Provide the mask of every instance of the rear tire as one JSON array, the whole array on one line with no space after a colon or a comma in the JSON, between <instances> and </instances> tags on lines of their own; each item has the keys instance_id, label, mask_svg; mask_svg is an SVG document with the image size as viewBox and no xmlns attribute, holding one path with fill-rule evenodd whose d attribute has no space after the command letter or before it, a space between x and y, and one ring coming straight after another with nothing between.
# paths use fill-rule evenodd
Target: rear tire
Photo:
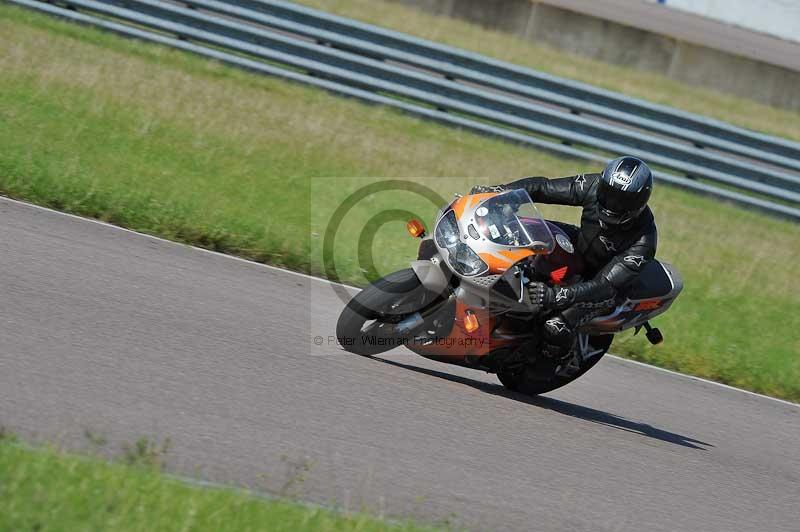
<instances>
[{"instance_id":1,"label":"rear tire","mask_svg":"<svg viewBox=\"0 0 800 532\"><path fill-rule=\"evenodd\" d=\"M503 386L511 391L533 396L549 392L564 386L576 380L591 369L605 355L613 340L613 335L591 336L590 343L595 349L603 349L602 353L591 358L588 362L584 364L576 374L566 377L555 375L553 363L548 360L537 360L534 364L526 365L523 370L512 372L500 371L496 374Z\"/></svg>"},{"instance_id":2,"label":"rear tire","mask_svg":"<svg viewBox=\"0 0 800 532\"><path fill-rule=\"evenodd\" d=\"M386 335L380 334L386 325L391 325L424 308L436 299L435 295L423 286L413 270L409 268L390 274L366 287L349 301L338 319L336 332L339 343L346 351L365 356L373 356L390 350L399 345L402 337L390 334ZM365 329L371 325L375 325L370 329Z\"/></svg>"}]
</instances>

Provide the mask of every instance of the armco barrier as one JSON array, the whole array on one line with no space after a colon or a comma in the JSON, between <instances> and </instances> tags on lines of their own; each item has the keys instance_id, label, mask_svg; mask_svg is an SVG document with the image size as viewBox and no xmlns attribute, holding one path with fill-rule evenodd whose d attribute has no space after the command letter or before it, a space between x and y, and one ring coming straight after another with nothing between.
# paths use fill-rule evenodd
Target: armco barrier
<instances>
[{"instance_id":1,"label":"armco barrier","mask_svg":"<svg viewBox=\"0 0 800 532\"><path fill-rule=\"evenodd\" d=\"M656 166L658 180L800 221L800 144L742 129L724 123L516 66L475 54L286 2L271 0L183 0L179 2L148 0L67 0L50 3L31 0L6 1L135 38L179 48L246 69L312 85L375 104L394 106L408 113L570 157L600 162L620 152L639 156Z\"/></svg>"}]
</instances>

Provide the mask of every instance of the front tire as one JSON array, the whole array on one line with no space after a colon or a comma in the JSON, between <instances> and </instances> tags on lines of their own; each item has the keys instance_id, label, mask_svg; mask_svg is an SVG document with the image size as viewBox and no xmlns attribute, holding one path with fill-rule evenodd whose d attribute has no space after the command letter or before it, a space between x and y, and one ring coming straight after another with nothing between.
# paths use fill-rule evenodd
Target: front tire
<instances>
[{"instance_id":1,"label":"front tire","mask_svg":"<svg viewBox=\"0 0 800 532\"><path fill-rule=\"evenodd\" d=\"M437 297L423 286L413 270L409 268L388 275L370 284L350 300L340 315L337 324L336 332L339 343L346 351L364 356L373 356L390 350L400 345L402 338L394 332L394 324L424 308L434 301Z\"/></svg>"}]
</instances>

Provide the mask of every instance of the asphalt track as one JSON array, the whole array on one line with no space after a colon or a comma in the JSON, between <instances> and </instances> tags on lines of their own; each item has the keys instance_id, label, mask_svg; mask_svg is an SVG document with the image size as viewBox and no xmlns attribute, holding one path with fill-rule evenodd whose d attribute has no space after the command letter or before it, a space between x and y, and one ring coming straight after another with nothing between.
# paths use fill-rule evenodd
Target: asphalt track
<instances>
[{"instance_id":1,"label":"asphalt track","mask_svg":"<svg viewBox=\"0 0 800 532\"><path fill-rule=\"evenodd\" d=\"M480 529L504 530L649 531L797 531L800 520L800 407L615 359L606 359L584 378L565 389L536 400L505 392L491 375L433 363L401 351L383 361L347 355L331 344L315 345L314 336L330 336L342 303L326 282L233 259L0 198L0 423L30 441L58 441L68 447L118 455L122 445L143 436L172 440L168 468L178 474L267 491L299 493L305 500ZM94 446L85 432L109 439L107 445ZM297 472L308 469L305 481Z\"/></svg>"}]
</instances>

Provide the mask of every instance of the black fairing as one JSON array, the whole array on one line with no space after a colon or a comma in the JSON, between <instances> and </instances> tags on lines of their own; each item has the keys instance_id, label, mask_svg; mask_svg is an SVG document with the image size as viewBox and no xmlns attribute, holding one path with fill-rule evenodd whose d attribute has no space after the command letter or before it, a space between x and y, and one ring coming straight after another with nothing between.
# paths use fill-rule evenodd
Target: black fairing
<instances>
[{"instance_id":1,"label":"black fairing","mask_svg":"<svg viewBox=\"0 0 800 532\"><path fill-rule=\"evenodd\" d=\"M417 260L428 260L435 255L438 251L435 244L431 238L425 238L420 242L420 246L418 252Z\"/></svg>"},{"instance_id":2,"label":"black fairing","mask_svg":"<svg viewBox=\"0 0 800 532\"><path fill-rule=\"evenodd\" d=\"M638 300L641 299L651 299L663 297L670 293L673 288L673 284L665 270L657 260L650 260L628 289L624 289L624 294L630 299Z\"/></svg>"},{"instance_id":3,"label":"black fairing","mask_svg":"<svg viewBox=\"0 0 800 532\"><path fill-rule=\"evenodd\" d=\"M557 244L553 252L546 255L538 255L533 261L533 270L536 277L530 280L545 282L551 281L551 274L556 270L567 267L567 269L563 279L565 283L569 283L576 278L583 275L584 271L584 263L583 259L576 249L573 249L573 253L569 253ZM546 220L554 237L559 234L567 237L577 249L577 235L575 230L568 231L563 228L564 224L557 222ZM565 228L569 229L569 225Z\"/></svg>"}]
</instances>

